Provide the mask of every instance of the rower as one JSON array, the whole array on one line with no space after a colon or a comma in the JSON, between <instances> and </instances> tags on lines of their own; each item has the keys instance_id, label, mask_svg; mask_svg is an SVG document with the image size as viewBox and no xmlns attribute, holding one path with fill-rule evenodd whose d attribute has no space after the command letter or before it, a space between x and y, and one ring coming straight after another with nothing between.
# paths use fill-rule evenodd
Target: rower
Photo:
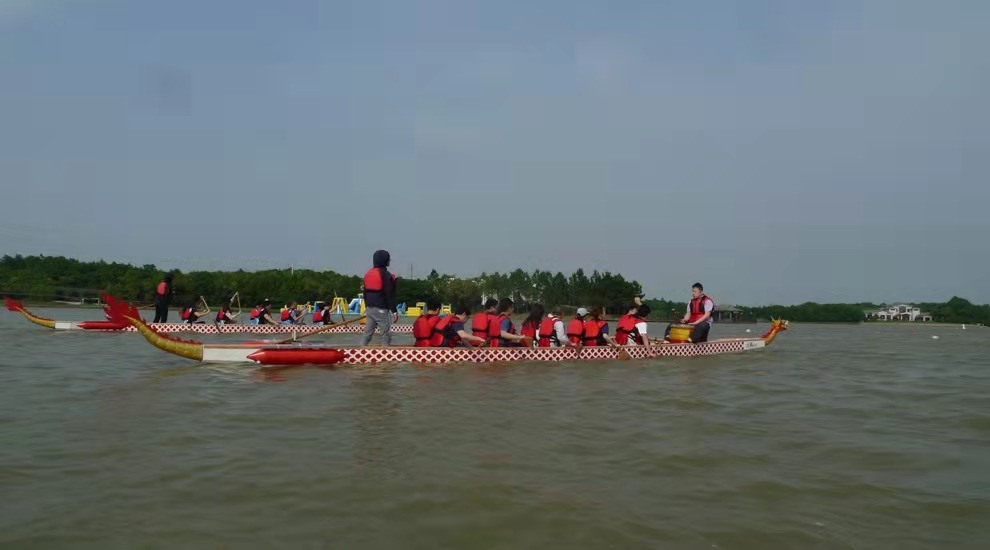
<instances>
[{"instance_id":1,"label":"rower","mask_svg":"<svg viewBox=\"0 0 990 550\"><path fill-rule=\"evenodd\" d=\"M543 318L540 324L538 332L538 347L559 347L571 345L567 337L565 327L561 319L562 313L559 307L554 307L547 316Z\"/></svg>"},{"instance_id":2,"label":"rower","mask_svg":"<svg viewBox=\"0 0 990 550\"><path fill-rule=\"evenodd\" d=\"M231 324L235 322L235 318L240 314L231 314L231 306L228 302L220 306L220 308L215 319L215 324Z\"/></svg>"},{"instance_id":3,"label":"rower","mask_svg":"<svg viewBox=\"0 0 990 550\"><path fill-rule=\"evenodd\" d=\"M331 317L331 307L329 303L324 302L322 307L314 312L312 318L313 324L323 324L325 325L332 324Z\"/></svg>"},{"instance_id":4,"label":"rower","mask_svg":"<svg viewBox=\"0 0 990 550\"><path fill-rule=\"evenodd\" d=\"M582 307L577 309L575 318L570 321L567 327L566 336L571 345L578 346L582 345L584 333L584 327L585 319L588 314L588 310Z\"/></svg>"},{"instance_id":5,"label":"rower","mask_svg":"<svg viewBox=\"0 0 990 550\"><path fill-rule=\"evenodd\" d=\"M280 317L281 324L284 325L301 324L303 317L301 312L298 307L297 302L292 301L287 308L282 310Z\"/></svg>"},{"instance_id":6,"label":"rower","mask_svg":"<svg viewBox=\"0 0 990 550\"><path fill-rule=\"evenodd\" d=\"M649 307L644 304L638 305L634 303L629 309L626 314L619 319L616 329L615 341L620 345L647 345L649 341L647 334L647 324L645 320L651 311Z\"/></svg>"},{"instance_id":7,"label":"rower","mask_svg":"<svg viewBox=\"0 0 990 550\"><path fill-rule=\"evenodd\" d=\"M198 300L183 308L180 313L180 317L184 324L195 324L200 318L205 316L210 313L210 309L207 304L204 297L200 296ZM205 307L202 310L198 309L200 303Z\"/></svg>"},{"instance_id":8,"label":"rower","mask_svg":"<svg viewBox=\"0 0 990 550\"><path fill-rule=\"evenodd\" d=\"M517 347L527 338L517 334L514 325L511 320L511 316L514 312L514 302L510 299L506 298L499 301L496 311L496 315L490 317L488 336L489 347Z\"/></svg>"},{"instance_id":9,"label":"rower","mask_svg":"<svg viewBox=\"0 0 990 550\"><path fill-rule=\"evenodd\" d=\"M484 305L485 310L474 315L471 322L471 328L473 336L487 340L489 335L489 329L491 318L497 316L496 312L498 304L498 300L494 299L488 299Z\"/></svg>"},{"instance_id":10,"label":"rower","mask_svg":"<svg viewBox=\"0 0 990 550\"><path fill-rule=\"evenodd\" d=\"M584 321L584 330L582 338L584 346L588 347L593 346L619 346L609 334L609 326L607 322L601 319L603 313L602 308L595 306L590 312Z\"/></svg>"},{"instance_id":11,"label":"rower","mask_svg":"<svg viewBox=\"0 0 990 550\"><path fill-rule=\"evenodd\" d=\"M426 307L427 311L418 317L413 324L413 335L415 339L415 347L430 347L432 338L434 334L434 329L440 319L438 316L441 305L438 300L428 300Z\"/></svg>"},{"instance_id":12,"label":"rower","mask_svg":"<svg viewBox=\"0 0 990 550\"><path fill-rule=\"evenodd\" d=\"M529 305L529 315L521 325L520 334L529 338L535 342L538 338L539 330L544 317L544 305L537 303Z\"/></svg>"},{"instance_id":13,"label":"rower","mask_svg":"<svg viewBox=\"0 0 990 550\"><path fill-rule=\"evenodd\" d=\"M265 308L265 302L259 302L251 311L249 317L249 323L255 325L260 324L260 316Z\"/></svg>"},{"instance_id":14,"label":"rower","mask_svg":"<svg viewBox=\"0 0 990 550\"><path fill-rule=\"evenodd\" d=\"M261 325L268 324L275 325L280 324L272 317L271 310L271 305L270 301L266 299L261 306L258 317L257 316L258 322L257 324Z\"/></svg>"},{"instance_id":15,"label":"rower","mask_svg":"<svg viewBox=\"0 0 990 550\"><path fill-rule=\"evenodd\" d=\"M687 311L681 322L693 326L688 342L695 343L707 342L709 332L711 327L711 317L715 307L713 300L704 293L704 287L700 282L696 282L692 287L692 297L688 305ZM664 336L664 340L669 342L670 325L668 325Z\"/></svg>"},{"instance_id":16,"label":"rower","mask_svg":"<svg viewBox=\"0 0 990 550\"><path fill-rule=\"evenodd\" d=\"M468 342L480 345L484 343L485 339L471 334L466 330L465 323L470 313L470 309L464 305L459 305L453 310L453 314L440 318L435 327L430 343L434 347L471 347Z\"/></svg>"}]
</instances>

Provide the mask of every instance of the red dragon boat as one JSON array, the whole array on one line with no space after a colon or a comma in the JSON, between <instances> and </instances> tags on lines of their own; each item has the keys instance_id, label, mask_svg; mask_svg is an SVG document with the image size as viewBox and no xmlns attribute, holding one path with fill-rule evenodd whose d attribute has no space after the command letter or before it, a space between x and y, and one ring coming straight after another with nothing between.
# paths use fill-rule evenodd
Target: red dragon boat
<instances>
[{"instance_id":1,"label":"red dragon boat","mask_svg":"<svg viewBox=\"0 0 990 550\"><path fill-rule=\"evenodd\" d=\"M408 363L423 363L432 364L463 363L591 361L706 356L743 352L761 349L773 342L777 335L787 329L788 321L775 320L768 331L759 338L742 338L720 339L698 344L654 344L647 346L559 348L425 348L406 346L371 347L310 345L297 343L287 344L270 344L259 342L232 344L209 344L177 338L157 331L143 320L133 306L113 303L111 309L114 320L129 323L152 345L164 351L186 358L207 363L252 363L266 366L285 365L354 365Z\"/></svg>"},{"instance_id":2,"label":"red dragon boat","mask_svg":"<svg viewBox=\"0 0 990 550\"><path fill-rule=\"evenodd\" d=\"M245 334L268 335L302 333L321 329L324 325L266 325L238 324L218 325L211 323L188 324L184 323L154 323L149 325L158 333L192 333L209 335L222 334ZM20 313L29 321L44 327L60 331L123 332L137 332L136 328L123 321L96 320L90 321L59 321L36 315L24 307L22 303L7 297L4 302L9 311ZM328 334L363 334L364 326L356 324L331 328L321 333ZM396 324L391 327L392 333L412 333L412 324Z\"/></svg>"}]
</instances>

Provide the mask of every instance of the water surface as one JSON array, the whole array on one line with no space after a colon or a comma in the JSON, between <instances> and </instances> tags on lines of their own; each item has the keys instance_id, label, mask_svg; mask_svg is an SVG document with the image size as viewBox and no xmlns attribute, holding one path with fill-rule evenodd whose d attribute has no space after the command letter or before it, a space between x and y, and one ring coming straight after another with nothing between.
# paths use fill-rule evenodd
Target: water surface
<instances>
[{"instance_id":1,"label":"water surface","mask_svg":"<svg viewBox=\"0 0 990 550\"><path fill-rule=\"evenodd\" d=\"M728 356L650 361L438 367L397 366L265 371L246 366L202 366L151 348L136 334L53 333L3 311L0 324L0 547L56 547L531 548L890 548L983 547L990 545L990 370L990 329L952 326L863 326L795 325L767 350ZM763 333L767 325L721 325L712 331L719 336ZM94 310L38 310L59 319L98 318ZM356 334L324 340L354 344Z\"/></svg>"}]
</instances>

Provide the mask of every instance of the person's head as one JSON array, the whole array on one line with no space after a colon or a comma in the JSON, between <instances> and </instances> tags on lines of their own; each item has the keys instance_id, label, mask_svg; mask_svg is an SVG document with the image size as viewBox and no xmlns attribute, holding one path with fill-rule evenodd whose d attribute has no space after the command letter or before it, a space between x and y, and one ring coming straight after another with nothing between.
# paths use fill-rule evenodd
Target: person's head
<instances>
[{"instance_id":1,"label":"person's head","mask_svg":"<svg viewBox=\"0 0 990 550\"><path fill-rule=\"evenodd\" d=\"M456 306L453 310L453 314L457 317L462 321L466 320L470 314L470 307L465 304L461 304Z\"/></svg>"},{"instance_id":2,"label":"person's head","mask_svg":"<svg viewBox=\"0 0 990 550\"><path fill-rule=\"evenodd\" d=\"M513 301L508 298L498 301L496 313L500 314L511 315L514 311L513 307L514 305Z\"/></svg>"},{"instance_id":3,"label":"person's head","mask_svg":"<svg viewBox=\"0 0 990 550\"><path fill-rule=\"evenodd\" d=\"M538 303L534 303L529 305L529 315L527 320L531 321L540 322L543 317L545 313L544 305Z\"/></svg>"},{"instance_id":4,"label":"person's head","mask_svg":"<svg viewBox=\"0 0 990 550\"><path fill-rule=\"evenodd\" d=\"M384 250L376 250L373 255L373 266L376 267L387 268L390 264L390 255L388 251Z\"/></svg>"},{"instance_id":5,"label":"person's head","mask_svg":"<svg viewBox=\"0 0 990 550\"><path fill-rule=\"evenodd\" d=\"M498 308L499 302L497 299L491 298L485 302L485 309L488 310L494 310Z\"/></svg>"},{"instance_id":6,"label":"person's head","mask_svg":"<svg viewBox=\"0 0 990 550\"><path fill-rule=\"evenodd\" d=\"M648 317L651 312L651 308L648 305L644 304L637 308L636 315L644 319Z\"/></svg>"},{"instance_id":7,"label":"person's head","mask_svg":"<svg viewBox=\"0 0 990 550\"><path fill-rule=\"evenodd\" d=\"M562 309L558 306L552 306L549 311L549 314L554 316L557 317L562 317L563 313Z\"/></svg>"},{"instance_id":8,"label":"person's head","mask_svg":"<svg viewBox=\"0 0 990 550\"><path fill-rule=\"evenodd\" d=\"M433 299L427 301L426 306L427 311L435 313L441 309L441 303L437 300Z\"/></svg>"},{"instance_id":9,"label":"person's head","mask_svg":"<svg viewBox=\"0 0 990 550\"><path fill-rule=\"evenodd\" d=\"M289 303L288 308L291 309L296 309L297 306L297 302L293 301Z\"/></svg>"},{"instance_id":10,"label":"person's head","mask_svg":"<svg viewBox=\"0 0 990 550\"><path fill-rule=\"evenodd\" d=\"M576 315L578 318L582 318L587 317L589 313L587 309L582 307L581 307L576 310Z\"/></svg>"},{"instance_id":11,"label":"person's head","mask_svg":"<svg viewBox=\"0 0 990 550\"><path fill-rule=\"evenodd\" d=\"M692 290L691 292L692 298L698 298L703 295L704 287L700 282L696 282L696 283L692 285Z\"/></svg>"},{"instance_id":12,"label":"person's head","mask_svg":"<svg viewBox=\"0 0 990 550\"><path fill-rule=\"evenodd\" d=\"M167 283L171 283L173 280L173 275L171 272L167 272L164 277L164 281Z\"/></svg>"},{"instance_id":13,"label":"person's head","mask_svg":"<svg viewBox=\"0 0 990 550\"><path fill-rule=\"evenodd\" d=\"M588 315L589 318L596 320L600 320L602 316L602 308L597 306L592 307Z\"/></svg>"},{"instance_id":14,"label":"person's head","mask_svg":"<svg viewBox=\"0 0 990 550\"><path fill-rule=\"evenodd\" d=\"M636 314L638 310L639 306L636 304L631 304L627 309L627 314L632 315Z\"/></svg>"}]
</instances>

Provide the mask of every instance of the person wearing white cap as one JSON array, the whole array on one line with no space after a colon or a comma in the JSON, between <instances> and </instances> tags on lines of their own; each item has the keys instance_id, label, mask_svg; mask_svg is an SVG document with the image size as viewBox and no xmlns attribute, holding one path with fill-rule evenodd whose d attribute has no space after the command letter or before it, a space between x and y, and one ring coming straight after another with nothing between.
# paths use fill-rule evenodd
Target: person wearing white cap
<instances>
[{"instance_id":1,"label":"person wearing white cap","mask_svg":"<svg viewBox=\"0 0 990 550\"><path fill-rule=\"evenodd\" d=\"M567 337L570 343L578 346L582 344L584 333L584 326L585 318L588 314L588 310L582 307L577 309L576 314L576 318L571 320L567 328Z\"/></svg>"}]
</instances>

